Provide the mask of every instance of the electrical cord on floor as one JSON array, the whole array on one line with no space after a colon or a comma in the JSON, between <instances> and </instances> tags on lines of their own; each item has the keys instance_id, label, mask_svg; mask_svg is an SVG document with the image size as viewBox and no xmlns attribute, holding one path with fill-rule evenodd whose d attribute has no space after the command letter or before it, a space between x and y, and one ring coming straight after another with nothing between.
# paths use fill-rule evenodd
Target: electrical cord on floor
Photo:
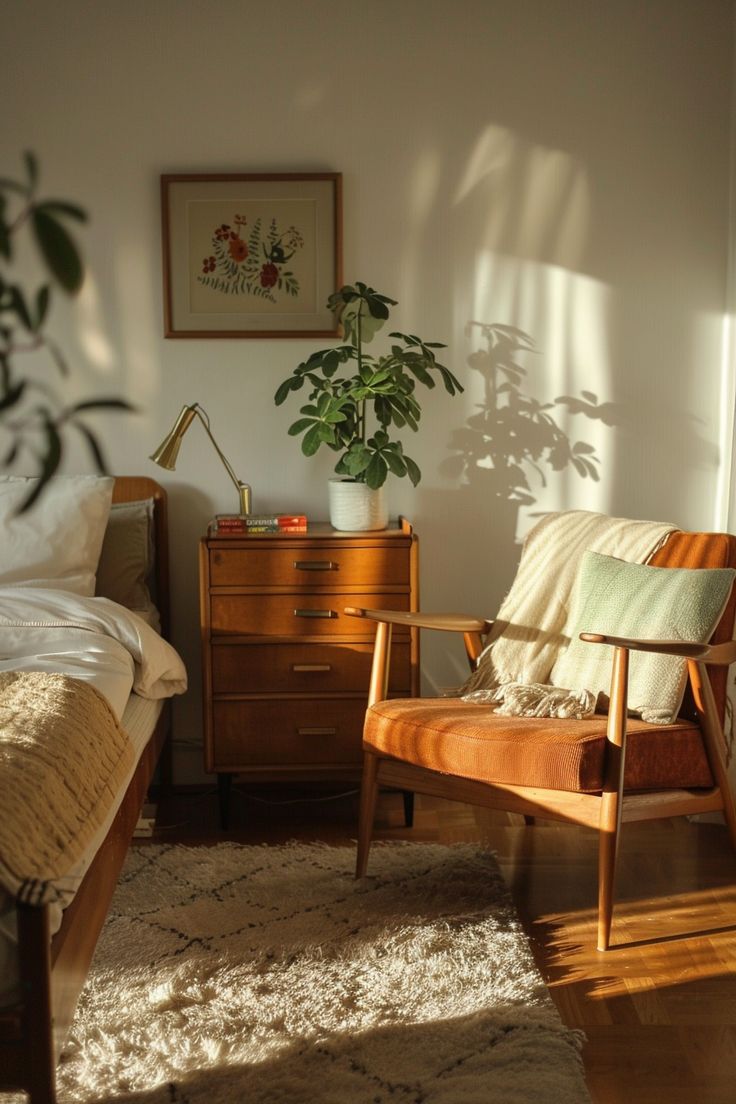
<instances>
[{"instance_id":1,"label":"electrical cord on floor","mask_svg":"<svg viewBox=\"0 0 736 1104\"><path fill-rule=\"evenodd\" d=\"M358 788L353 789L336 794L319 797L306 797L290 799L282 799L276 800L258 797L235 786L232 792L236 793L242 798L262 804L276 806L286 805L320 803L337 800L356 795L360 792Z\"/></svg>"}]
</instances>

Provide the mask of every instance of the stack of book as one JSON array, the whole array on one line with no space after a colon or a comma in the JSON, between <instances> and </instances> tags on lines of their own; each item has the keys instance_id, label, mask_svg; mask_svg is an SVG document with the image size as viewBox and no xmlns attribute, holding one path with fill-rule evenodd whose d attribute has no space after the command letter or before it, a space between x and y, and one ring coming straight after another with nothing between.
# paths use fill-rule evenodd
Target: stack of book
<instances>
[{"instance_id":1,"label":"stack of book","mask_svg":"<svg viewBox=\"0 0 736 1104\"><path fill-rule=\"evenodd\" d=\"M252 514L248 515L226 514L217 514L210 525L210 533L218 536L230 534L235 535L247 535L261 533L302 533L307 531L307 517L302 514Z\"/></svg>"}]
</instances>

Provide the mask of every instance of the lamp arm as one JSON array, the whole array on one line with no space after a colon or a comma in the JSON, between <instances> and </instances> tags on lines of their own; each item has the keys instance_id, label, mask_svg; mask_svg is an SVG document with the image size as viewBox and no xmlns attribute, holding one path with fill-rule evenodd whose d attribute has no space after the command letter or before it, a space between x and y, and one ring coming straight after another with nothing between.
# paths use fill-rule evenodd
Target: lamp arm
<instances>
[{"instance_id":1,"label":"lamp arm","mask_svg":"<svg viewBox=\"0 0 736 1104\"><path fill-rule=\"evenodd\" d=\"M251 489L249 485L239 480L230 463L220 448L209 427L207 416L195 402L192 408L201 422L223 465L239 493L241 510L242 514L250 513L251 503Z\"/></svg>"}]
</instances>

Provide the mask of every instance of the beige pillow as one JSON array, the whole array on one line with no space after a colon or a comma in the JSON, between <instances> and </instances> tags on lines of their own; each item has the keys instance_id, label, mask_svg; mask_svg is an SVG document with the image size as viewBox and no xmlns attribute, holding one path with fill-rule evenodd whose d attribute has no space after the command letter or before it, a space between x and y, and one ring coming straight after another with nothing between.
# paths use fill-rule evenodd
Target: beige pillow
<instances>
[{"instance_id":1,"label":"beige pillow","mask_svg":"<svg viewBox=\"0 0 736 1104\"><path fill-rule=\"evenodd\" d=\"M31 508L23 514L17 513L36 478L4 475L0 477L0 585L43 587L65 590L84 596L93 596L95 588L95 574L110 509L114 478L98 476L54 476Z\"/></svg>"},{"instance_id":2,"label":"beige pillow","mask_svg":"<svg viewBox=\"0 0 736 1104\"><path fill-rule=\"evenodd\" d=\"M154 565L153 517L153 498L134 502L112 504L97 569L96 595L110 599L144 617L146 621L158 630L160 621L149 587Z\"/></svg>"}]
</instances>

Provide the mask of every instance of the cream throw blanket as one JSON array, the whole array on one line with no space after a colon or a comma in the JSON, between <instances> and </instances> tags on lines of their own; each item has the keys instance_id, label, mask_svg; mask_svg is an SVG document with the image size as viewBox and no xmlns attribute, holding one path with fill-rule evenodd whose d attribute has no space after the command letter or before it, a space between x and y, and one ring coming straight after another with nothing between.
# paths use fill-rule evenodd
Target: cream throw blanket
<instances>
[{"instance_id":1,"label":"cream throw blanket","mask_svg":"<svg viewBox=\"0 0 736 1104\"><path fill-rule=\"evenodd\" d=\"M586 510L548 514L530 531L524 543L516 577L494 623L489 642L479 658L475 671L456 693L467 701L502 703L497 712L516 716L582 717L593 715L596 697L588 691L571 692L548 685L551 671L560 652L568 645L573 588L582 555L587 549L631 562L646 562L676 528L670 524L615 518Z\"/></svg>"},{"instance_id":2,"label":"cream throw blanket","mask_svg":"<svg viewBox=\"0 0 736 1104\"><path fill-rule=\"evenodd\" d=\"M132 747L105 698L87 682L64 675L38 672L0 672L0 885L15 898L35 905L63 898L63 887L52 883L68 874L102 824L135 762Z\"/></svg>"}]
</instances>

